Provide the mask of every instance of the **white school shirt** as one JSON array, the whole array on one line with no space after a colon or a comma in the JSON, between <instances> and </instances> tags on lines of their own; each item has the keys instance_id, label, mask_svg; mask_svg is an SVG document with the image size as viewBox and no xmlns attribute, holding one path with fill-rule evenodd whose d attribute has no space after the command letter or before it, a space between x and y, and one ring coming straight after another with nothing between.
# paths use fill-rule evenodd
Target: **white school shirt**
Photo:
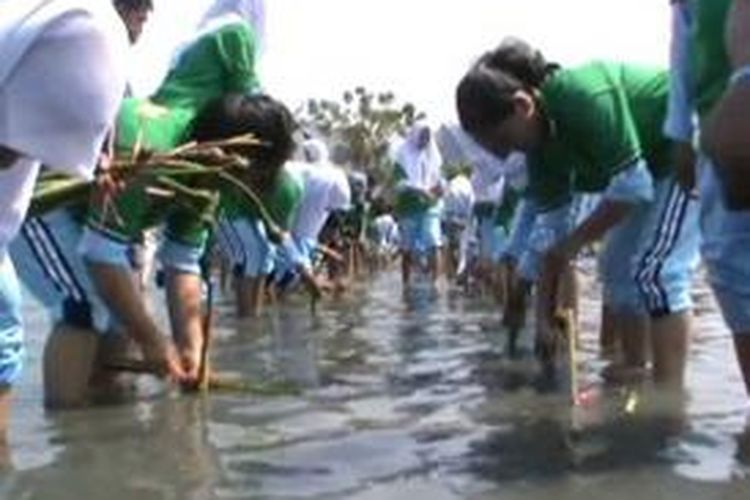
<instances>
[{"instance_id":1,"label":"white school shirt","mask_svg":"<svg viewBox=\"0 0 750 500\"><path fill-rule=\"evenodd\" d=\"M288 168L302 177L304 185L303 197L297 211L292 229L292 233L296 238L317 240L318 236L324 225L328 216L332 211L347 208L351 201L351 194L348 179L343 170L327 163L315 163L289 162Z\"/></svg>"},{"instance_id":2,"label":"white school shirt","mask_svg":"<svg viewBox=\"0 0 750 500\"><path fill-rule=\"evenodd\" d=\"M28 208L40 164L68 174L91 178L104 139L113 122L125 88L126 58L128 47L127 34L124 26L111 3L94 0L38 0L26 2L0 2L0 52L10 56L0 59L0 143L22 155L9 169L0 170L0 249L4 249L18 231Z\"/></svg>"},{"instance_id":3,"label":"white school shirt","mask_svg":"<svg viewBox=\"0 0 750 500\"><path fill-rule=\"evenodd\" d=\"M466 223L471 219L474 201L474 191L470 180L464 175L458 175L451 180L444 195L444 220Z\"/></svg>"},{"instance_id":4,"label":"white school shirt","mask_svg":"<svg viewBox=\"0 0 750 500\"><path fill-rule=\"evenodd\" d=\"M377 243L380 248L385 249L397 246L399 239L399 232L397 223L391 214L384 214L374 218L373 225Z\"/></svg>"}]
</instances>

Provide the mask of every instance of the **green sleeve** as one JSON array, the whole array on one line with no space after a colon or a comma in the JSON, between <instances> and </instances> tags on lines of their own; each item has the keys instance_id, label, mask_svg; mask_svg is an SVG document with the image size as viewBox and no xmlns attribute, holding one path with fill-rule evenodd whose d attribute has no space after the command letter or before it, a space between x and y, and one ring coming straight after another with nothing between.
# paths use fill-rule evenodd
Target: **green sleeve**
<instances>
[{"instance_id":1,"label":"green sleeve","mask_svg":"<svg viewBox=\"0 0 750 500\"><path fill-rule=\"evenodd\" d=\"M123 101L119 111L116 130L118 150L127 152L132 150L140 139L142 148L155 151L168 151L185 142L189 137L191 124L196 112L191 108L175 107L171 108L158 105L149 100L144 99L128 98Z\"/></svg>"},{"instance_id":2,"label":"green sleeve","mask_svg":"<svg viewBox=\"0 0 750 500\"><path fill-rule=\"evenodd\" d=\"M302 200L304 189L301 180L284 171L271 195L263 197L267 208L273 220L277 224L284 230L290 230L292 226L296 212Z\"/></svg>"}]
</instances>

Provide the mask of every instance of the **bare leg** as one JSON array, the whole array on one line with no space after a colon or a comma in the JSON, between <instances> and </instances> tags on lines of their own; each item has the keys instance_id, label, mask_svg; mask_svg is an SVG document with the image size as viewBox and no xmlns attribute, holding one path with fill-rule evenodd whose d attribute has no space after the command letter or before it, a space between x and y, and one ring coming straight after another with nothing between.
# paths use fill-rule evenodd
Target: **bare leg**
<instances>
[{"instance_id":1,"label":"bare leg","mask_svg":"<svg viewBox=\"0 0 750 500\"><path fill-rule=\"evenodd\" d=\"M251 278L242 278L237 281L236 293L237 307L237 314L239 318L258 317L262 310L264 299L264 285L265 277L255 277Z\"/></svg>"},{"instance_id":2,"label":"bare leg","mask_svg":"<svg viewBox=\"0 0 750 500\"><path fill-rule=\"evenodd\" d=\"M97 356L98 334L92 330L76 328L68 325L60 324L55 327L46 342L43 357L43 370L44 402L47 409L58 409L79 407L88 403L90 396L90 384Z\"/></svg>"},{"instance_id":3,"label":"bare leg","mask_svg":"<svg viewBox=\"0 0 750 500\"><path fill-rule=\"evenodd\" d=\"M402 251L402 283L404 287L408 287L410 285L411 277L412 257L412 253L409 251Z\"/></svg>"},{"instance_id":4,"label":"bare leg","mask_svg":"<svg viewBox=\"0 0 750 500\"><path fill-rule=\"evenodd\" d=\"M493 267L495 297L498 305L502 309L504 309L508 300L509 288L507 271L507 267L500 264L498 264Z\"/></svg>"},{"instance_id":5,"label":"bare leg","mask_svg":"<svg viewBox=\"0 0 750 500\"><path fill-rule=\"evenodd\" d=\"M122 373L107 368L119 360L136 358L139 354L138 347L134 340L123 332L112 332L98 337L96 359L93 373L91 377L90 388L91 398L94 403L108 403L122 401L125 397L134 395L136 387L134 381L133 375Z\"/></svg>"},{"instance_id":6,"label":"bare leg","mask_svg":"<svg viewBox=\"0 0 750 500\"><path fill-rule=\"evenodd\" d=\"M166 269L166 287L168 307L173 336L185 369L190 378L197 378L204 339L202 308L202 281L199 275L182 272L172 269Z\"/></svg>"},{"instance_id":7,"label":"bare leg","mask_svg":"<svg viewBox=\"0 0 750 500\"><path fill-rule=\"evenodd\" d=\"M618 313L613 315L614 322L619 326L618 331L621 335L622 341L624 361L624 370L619 377L614 373L615 378L620 378L625 382L635 382L640 381L646 366L648 355L647 342L648 344L649 323L648 316L637 314Z\"/></svg>"},{"instance_id":8,"label":"bare leg","mask_svg":"<svg viewBox=\"0 0 750 500\"><path fill-rule=\"evenodd\" d=\"M442 248L438 247L430 251L428 258L428 268L433 284L436 284L440 276L441 264L440 254Z\"/></svg>"},{"instance_id":9,"label":"bare leg","mask_svg":"<svg viewBox=\"0 0 750 500\"><path fill-rule=\"evenodd\" d=\"M683 312L669 315L651 320L651 340L654 370L654 382L661 388L680 392L684 386L684 376L688 345L691 316L691 312Z\"/></svg>"},{"instance_id":10,"label":"bare leg","mask_svg":"<svg viewBox=\"0 0 750 500\"><path fill-rule=\"evenodd\" d=\"M0 469L10 465L10 456L7 438L7 433L10 415L11 399L12 388L6 385L4 386L0 386Z\"/></svg>"},{"instance_id":11,"label":"bare leg","mask_svg":"<svg viewBox=\"0 0 750 500\"><path fill-rule=\"evenodd\" d=\"M618 333L614 315L609 306L603 303L602 305L600 333L600 349L604 358L614 360L618 359L622 353L621 339Z\"/></svg>"},{"instance_id":12,"label":"bare leg","mask_svg":"<svg viewBox=\"0 0 750 500\"><path fill-rule=\"evenodd\" d=\"M512 276L516 273L510 270L510 290L504 313L503 322L508 331L508 351L511 357L517 356L517 341L520 334L525 325L527 308L527 300L532 284Z\"/></svg>"}]
</instances>

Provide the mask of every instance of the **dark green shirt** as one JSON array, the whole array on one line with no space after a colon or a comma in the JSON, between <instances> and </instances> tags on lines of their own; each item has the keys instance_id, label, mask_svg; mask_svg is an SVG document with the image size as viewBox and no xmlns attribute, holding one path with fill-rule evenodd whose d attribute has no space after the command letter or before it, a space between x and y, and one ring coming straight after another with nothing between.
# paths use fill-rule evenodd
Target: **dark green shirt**
<instances>
[{"instance_id":1,"label":"dark green shirt","mask_svg":"<svg viewBox=\"0 0 750 500\"><path fill-rule=\"evenodd\" d=\"M551 210L570 200L573 192L600 192L606 189L613 177L638 160L645 160L654 178L661 178L670 173L669 142L662 134L662 126L666 115L668 91L668 73L664 70L639 66L596 61L575 68L559 70L541 88L542 106L552 125L551 135L540 149L529 154L529 191L542 211Z\"/></svg>"}]
</instances>

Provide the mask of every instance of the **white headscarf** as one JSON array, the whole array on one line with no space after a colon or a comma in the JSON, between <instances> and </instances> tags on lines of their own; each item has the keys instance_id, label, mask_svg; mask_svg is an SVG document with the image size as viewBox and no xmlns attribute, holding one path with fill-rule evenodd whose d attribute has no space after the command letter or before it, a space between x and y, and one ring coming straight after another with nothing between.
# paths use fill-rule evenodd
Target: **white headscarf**
<instances>
[{"instance_id":1,"label":"white headscarf","mask_svg":"<svg viewBox=\"0 0 750 500\"><path fill-rule=\"evenodd\" d=\"M261 54L265 40L265 0L215 0L199 21L194 32L186 41L179 45L172 59L172 68L176 65L184 52L198 40L206 35L217 31L225 26L241 22L247 23L252 29L255 36L257 54Z\"/></svg>"},{"instance_id":2,"label":"white headscarf","mask_svg":"<svg viewBox=\"0 0 750 500\"><path fill-rule=\"evenodd\" d=\"M305 159L308 163L318 164L329 163L330 156L328 148L324 142L318 139L309 139L304 141L302 145L303 155Z\"/></svg>"},{"instance_id":3,"label":"white headscarf","mask_svg":"<svg viewBox=\"0 0 750 500\"><path fill-rule=\"evenodd\" d=\"M428 125L416 125L408 134L405 140L396 152L396 161L403 169L406 177L400 184L408 187L427 191L442 183L441 169L443 161L435 140L434 134ZM424 130L430 130L430 138L428 144L423 148L419 148L419 139Z\"/></svg>"}]
</instances>

